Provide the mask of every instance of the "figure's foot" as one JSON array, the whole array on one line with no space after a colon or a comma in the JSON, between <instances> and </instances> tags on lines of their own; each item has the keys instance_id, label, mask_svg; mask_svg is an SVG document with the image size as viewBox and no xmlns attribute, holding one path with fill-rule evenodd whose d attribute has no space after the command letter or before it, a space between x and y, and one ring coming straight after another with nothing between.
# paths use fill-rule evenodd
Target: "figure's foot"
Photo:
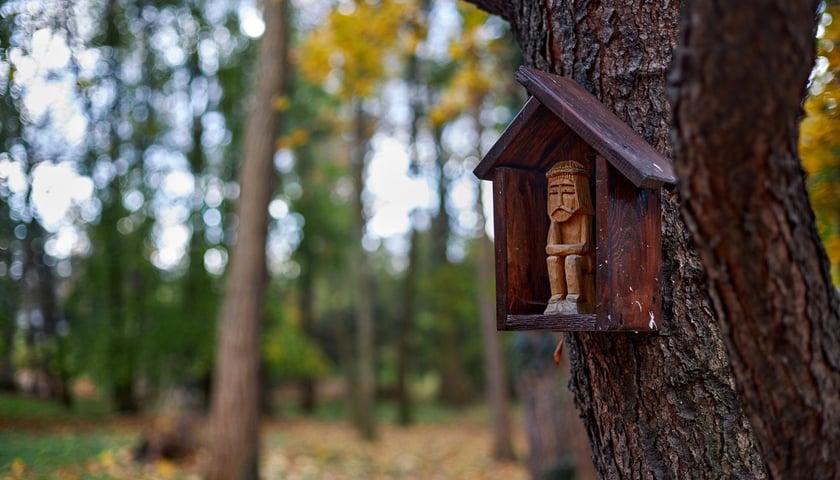
<instances>
[{"instance_id":1,"label":"figure's foot","mask_svg":"<svg viewBox=\"0 0 840 480\"><path fill-rule=\"evenodd\" d=\"M564 301L565 295L563 294L553 294L548 301L548 304L544 312L545 315L560 313L558 307L558 305Z\"/></svg>"},{"instance_id":2,"label":"figure's foot","mask_svg":"<svg viewBox=\"0 0 840 480\"><path fill-rule=\"evenodd\" d=\"M560 302L565 298L565 294L553 294L550 298L548 302L550 304L552 304Z\"/></svg>"},{"instance_id":3,"label":"figure's foot","mask_svg":"<svg viewBox=\"0 0 840 480\"><path fill-rule=\"evenodd\" d=\"M580 294L569 294L565 297L565 301L576 304L578 303L580 298Z\"/></svg>"},{"instance_id":4,"label":"figure's foot","mask_svg":"<svg viewBox=\"0 0 840 480\"><path fill-rule=\"evenodd\" d=\"M568 298L557 304L557 313L564 315L572 315L580 313L580 310L577 303L570 302Z\"/></svg>"}]
</instances>

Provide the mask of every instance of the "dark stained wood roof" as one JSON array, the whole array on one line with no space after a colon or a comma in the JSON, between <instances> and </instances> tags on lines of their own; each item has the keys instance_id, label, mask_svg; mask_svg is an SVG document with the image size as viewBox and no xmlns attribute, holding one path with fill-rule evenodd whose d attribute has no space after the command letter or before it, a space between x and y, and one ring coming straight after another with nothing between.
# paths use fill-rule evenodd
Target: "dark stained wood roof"
<instances>
[{"instance_id":1,"label":"dark stained wood roof","mask_svg":"<svg viewBox=\"0 0 840 480\"><path fill-rule=\"evenodd\" d=\"M521 66L514 76L533 95L473 172L480 178L488 180L492 178L492 172L496 167L505 166L545 171L559 159L557 155L568 149L569 144L582 139L606 159L620 172L639 188L657 188L665 184L674 184L676 180L672 162L657 151L639 136L595 98L571 79Z\"/></svg>"}]
</instances>

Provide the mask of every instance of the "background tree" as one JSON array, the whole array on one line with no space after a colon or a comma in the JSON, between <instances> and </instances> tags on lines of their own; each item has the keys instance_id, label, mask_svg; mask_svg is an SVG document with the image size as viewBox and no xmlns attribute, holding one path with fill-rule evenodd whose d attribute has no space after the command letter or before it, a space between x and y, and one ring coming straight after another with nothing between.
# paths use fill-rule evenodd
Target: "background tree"
<instances>
[{"instance_id":1,"label":"background tree","mask_svg":"<svg viewBox=\"0 0 840 480\"><path fill-rule=\"evenodd\" d=\"M308 78L321 83L331 79L340 85L336 92L346 109L348 120L348 154L354 191L353 204L354 233L352 271L354 275L354 305L357 367L352 378L354 422L363 438L372 440L376 435L374 409L376 384L374 358L375 349L374 330L373 280L366 251L362 246L367 218L364 197L364 175L375 121L365 103L374 93L376 88L385 77L387 64L384 59L398 54L392 43L406 19L416 14L416 7L408 2L384 1L377 4L365 2L349 2L334 9L320 28L312 32L300 48L307 53L299 59L302 73Z\"/></svg>"},{"instance_id":2,"label":"background tree","mask_svg":"<svg viewBox=\"0 0 840 480\"><path fill-rule=\"evenodd\" d=\"M482 121L482 115L495 100L506 99L509 83L493 75L494 71L510 69L510 51L505 49L504 37L500 36L492 41L482 40L482 28L488 28L486 14L472 7L463 12L464 28L458 46L465 55L439 107L463 112L470 116L477 136L474 159L483 158L484 151L482 140L485 128ZM487 236L484 197L479 185L475 197L478 237L475 243L475 272L476 300L482 337L486 396L490 405L493 430L492 455L498 459L514 459L514 454L510 432L509 401L507 379L500 335L496 330L495 302L493 298L494 284L492 240ZM465 104L456 106L446 103L453 97L465 99Z\"/></svg>"},{"instance_id":3,"label":"background tree","mask_svg":"<svg viewBox=\"0 0 840 480\"><path fill-rule=\"evenodd\" d=\"M263 4L266 29L260 44L259 71L253 101L245 130L240 178L240 196L237 208L239 223L221 312L210 424L212 458L209 475L212 479L258 479L259 432L260 337L267 277L266 264L266 242L269 221L268 208L275 182L273 159L280 120L277 105L287 95L289 73L288 68L290 5L285 1L277 2L267 1Z\"/></svg>"}]
</instances>

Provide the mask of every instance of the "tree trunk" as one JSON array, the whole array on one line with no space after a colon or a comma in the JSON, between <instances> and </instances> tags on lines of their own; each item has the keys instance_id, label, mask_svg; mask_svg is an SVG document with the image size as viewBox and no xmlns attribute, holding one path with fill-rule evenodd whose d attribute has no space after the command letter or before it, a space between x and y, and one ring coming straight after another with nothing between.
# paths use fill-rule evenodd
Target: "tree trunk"
<instances>
[{"instance_id":1,"label":"tree trunk","mask_svg":"<svg viewBox=\"0 0 840 480\"><path fill-rule=\"evenodd\" d=\"M363 199L365 159L368 147L368 137L362 100L357 100L355 107L355 129L352 150L352 163L355 192L354 201L354 218L355 246L353 276L355 288L354 300L356 331L356 343L357 373L354 396L354 422L363 440L373 440L376 436L374 409L375 403L374 350L374 324L372 300L373 288L369 264L362 242L366 220Z\"/></svg>"},{"instance_id":2,"label":"tree trunk","mask_svg":"<svg viewBox=\"0 0 840 480\"><path fill-rule=\"evenodd\" d=\"M399 327L397 346L397 385L396 389L398 409L397 418L397 424L405 426L414 423L414 409L410 387L411 358L413 353L413 340L417 310L416 303L416 293L420 268L418 264L420 247L419 242L420 235L417 229L412 227L411 232L408 259L408 266L406 270L403 288L402 303L402 311L398 323Z\"/></svg>"},{"instance_id":3,"label":"tree trunk","mask_svg":"<svg viewBox=\"0 0 840 480\"><path fill-rule=\"evenodd\" d=\"M495 303L492 297L493 259L493 248L489 238L483 237L478 240L480 249L478 275L482 276L479 285L479 307L481 320L484 349L484 360L486 380L486 390L491 410L491 416L493 431L493 457L497 459L515 459L511 438L508 391L504 365L504 355L501 343L500 334L496 329Z\"/></svg>"},{"instance_id":4,"label":"tree trunk","mask_svg":"<svg viewBox=\"0 0 840 480\"><path fill-rule=\"evenodd\" d=\"M493 435L492 453L495 459L515 459L511 438L508 392L504 364L504 353L502 348L500 334L496 329L496 317L494 296L494 250L492 242L487 236L484 230L485 221L483 196L479 185L476 206L481 234L477 241L477 258L476 281L477 296L483 343L486 384L486 392L490 406Z\"/></svg>"},{"instance_id":5,"label":"tree trunk","mask_svg":"<svg viewBox=\"0 0 840 480\"><path fill-rule=\"evenodd\" d=\"M0 323L0 328L2 328L2 340L4 347L0 361L0 391L15 391L17 388L14 377L13 349L9 347L13 341L16 328L15 320L9 316Z\"/></svg>"},{"instance_id":6,"label":"tree trunk","mask_svg":"<svg viewBox=\"0 0 840 480\"><path fill-rule=\"evenodd\" d=\"M39 324L30 322L28 329L28 336L31 349L29 353L34 368L39 371L44 382L39 393L53 399L65 402L67 388L62 383L61 371L65 369L64 358L57 355L57 351L50 347L50 342L57 343L61 340L57 336L57 325L61 314L56 291L55 277L51 267L47 263L44 247L48 234L38 220L32 219L27 226L27 233L24 242L24 248L23 307L33 316L37 311L41 320ZM31 205L31 197L27 200Z\"/></svg>"},{"instance_id":7,"label":"tree trunk","mask_svg":"<svg viewBox=\"0 0 840 480\"><path fill-rule=\"evenodd\" d=\"M296 253L301 270L298 282L300 317L300 326L304 334L314 339L316 326L316 277L321 264L325 263L314 245L319 234L314 228L314 222L306 222L303 228L303 238L308 239L299 246ZM311 150L311 143L299 147L296 152L297 156L296 169L301 182L303 191L299 206L300 213L306 218L314 217L316 197L319 193L315 187L317 183L313 166L314 160ZM299 407L302 412L308 415L314 414L318 404L317 378L310 376L300 380L298 384L299 392Z\"/></svg>"},{"instance_id":8,"label":"tree trunk","mask_svg":"<svg viewBox=\"0 0 840 480\"><path fill-rule=\"evenodd\" d=\"M773 478L797 478L805 473L812 478L838 478L836 451L840 450L840 308L829 270L829 263L816 229L797 152L800 106L813 62L816 2L765 1L691 3L682 18L681 46L676 56L670 95L674 106L675 142L680 192L686 200L683 212L708 275L710 293L737 382L738 391Z\"/></svg>"},{"instance_id":9,"label":"tree trunk","mask_svg":"<svg viewBox=\"0 0 840 480\"><path fill-rule=\"evenodd\" d=\"M107 367L111 380L110 391L111 401L116 412L126 414L135 414L140 409L134 392L135 364L128 347L126 333L130 319L125 293L128 266L127 262L110 261L101 265L104 270L102 278L105 282L104 309L107 321L108 351L109 361ZM100 224L108 227L102 228L103 242L103 256L114 259L124 258L126 249L123 236L114 228L122 212L120 202L121 194L116 179L107 186L108 198L102 210ZM111 158L117 158L118 145L115 132L112 132Z\"/></svg>"},{"instance_id":10,"label":"tree trunk","mask_svg":"<svg viewBox=\"0 0 840 480\"><path fill-rule=\"evenodd\" d=\"M303 332L307 337L311 338L314 330L315 316L315 287L314 276L312 270L315 262L311 255L305 260L304 270L300 277L300 306L301 328ZM309 376L299 381L300 395L299 400L299 404L301 411L308 415L314 414L317 407L317 385L315 377Z\"/></svg>"},{"instance_id":11,"label":"tree trunk","mask_svg":"<svg viewBox=\"0 0 840 480\"><path fill-rule=\"evenodd\" d=\"M274 145L279 124L279 115L275 108L276 100L286 93L288 73L287 59L288 45L289 2L264 1L263 9L266 28L260 47L256 92L246 126L243 158L240 174L240 196L237 208L238 217L237 240L233 248L221 312L210 424L211 436L211 460L209 478L223 480L258 478L259 417L259 377L260 337L264 294L267 282L266 259L266 241L268 226L268 208L276 175L273 166Z\"/></svg>"},{"instance_id":12,"label":"tree trunk","mask_svg":"<svg viewBox=\"0 0 840 480\"><path fill-rule=\"evenodd\" d=\"M572 374L570 385L589 433L597 470L602 478L765 478L766 466L734 390L734 382L718 328L710 307L702 267L690 245L687 230L677 214L677 200L663 194L663 326L657 335L586 333L566 334ZM646 140L664 153L669 153L669 107L665 99L667 69L677 37L678 2L635 3L575 1L552 3L550 7L520 1L504 2L491 0L473 2L508 19L528 65L572 78L597 97Z\"/></svg>"},{"instance_id":13,"label":"tree trunk","mask_svg":"<svg viewBox=\"0 0 840 480\"><path fill-rule=\"evenodd\" d=\"M546 332L517 332L514 344L517 360L516 385L522 412L524 428L528 446L527 466L533 480L557 478L570 475L568 457L570 452L563 444L565 415L559 410L562 404L561 399L560 373L552 362L552 354L556 344L556 336Z\"/></svg>"}]
</instances>

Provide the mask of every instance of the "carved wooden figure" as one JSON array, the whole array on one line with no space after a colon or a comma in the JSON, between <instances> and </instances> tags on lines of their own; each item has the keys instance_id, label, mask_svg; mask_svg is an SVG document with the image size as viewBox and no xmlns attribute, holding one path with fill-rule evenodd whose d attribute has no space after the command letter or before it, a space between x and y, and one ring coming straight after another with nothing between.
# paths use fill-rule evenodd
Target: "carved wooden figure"
<instances>
[{"instance_id":1,"label":"carved wooden figure","mask_svg":"<svg viewBox=\"0 0 840 480\"><path fill-rule=\"evenodd\" d=\"M523 67L515 75L532 96L474 171L479 178L493 181L497 312L497 325L500 330L595 330L656 331L662 322L660 187L675 183L672 162L655 150L588 92L570 79Z\"/></svg>"},{"instance_id":2,"label":"carved wooden figure","mask_svg":"<svg viewBox=\"0 0 840 480\"><path fill-rule=\"evenodd\" d=\"M589 187L589 171L581 164L574 161L558 161L546 174L548 189L547 209L550 222L546 245L547 263L551 294L544 314L573 314L594 312L594 246L592 240L592 220L595 213Z\"/></svg>"}]
</instances>

